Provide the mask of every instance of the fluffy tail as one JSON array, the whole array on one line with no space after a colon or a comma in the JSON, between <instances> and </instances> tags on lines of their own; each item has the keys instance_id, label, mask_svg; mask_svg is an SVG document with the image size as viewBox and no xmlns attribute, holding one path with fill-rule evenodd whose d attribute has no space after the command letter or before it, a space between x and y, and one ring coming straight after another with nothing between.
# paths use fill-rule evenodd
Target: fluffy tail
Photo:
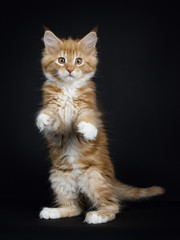
<instances>
[{"instance_id":1,"label":"fluffy tail","mask_svg":"<svg viewBox=\"0 0 180 240\"><path fill-rule=\"evenodd\" d=\"M135 187L124 184L118 181L116 181L115 186L115 190L119 199L122 200L137 200L145 198L147 198L163 194L165 191L165 189L159 186L155 186L144 188Z\"/></svg>"}]
</instances>

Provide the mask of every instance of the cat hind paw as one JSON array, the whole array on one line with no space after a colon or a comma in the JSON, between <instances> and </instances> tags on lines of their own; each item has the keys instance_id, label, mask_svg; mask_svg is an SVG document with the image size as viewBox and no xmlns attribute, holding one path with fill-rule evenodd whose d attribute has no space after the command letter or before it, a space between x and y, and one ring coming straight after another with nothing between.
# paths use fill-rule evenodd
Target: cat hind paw
<instances>
[{"instance_id":1,"label":"cat hind paw","mask_svg":"<svg viewBox=\"0 0 180 240\"><path fill-rule=\"evenodd\" d=\"M60 218L60 216L59 211L55 208L50 208L44 207L46 208L43 208L39 215L40 218L43 219L55 219Z\"/></svg>"}]
</instances>

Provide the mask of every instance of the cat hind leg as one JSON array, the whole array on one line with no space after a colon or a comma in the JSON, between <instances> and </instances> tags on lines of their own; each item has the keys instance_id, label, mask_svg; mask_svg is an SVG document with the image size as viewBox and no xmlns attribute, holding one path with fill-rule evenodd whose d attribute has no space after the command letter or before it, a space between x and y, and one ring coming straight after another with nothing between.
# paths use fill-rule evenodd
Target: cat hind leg
<instances>
[{"instance_id":1,"label":"cat hind leg","mask_svg":"<svg viewBox=\"0 0 180 240\"><path fill-rule=\"evenodd\" d=\"M50 176L51 186L53 190L56 197L57 208L46 208L48 207L43 208L41 212L40 213L40 218L49 219L54 219L68 217L76 216L80 214L82 210L79 204L79 198L78 193L76 187L76 183L74 179L70 178L69 174L67 174L62 171L57 171L53 169L52 168Z\"/></svg>"},{"instance_id":2,"label":"cat hind leg","mask_svg":"<svg viewBox=\"0 0 180 240\"><path fill-rule=\"evenodd\" d=\"M117 213L119 212L120 204L115 194L113 184L112 186L111 179L108 179L96 169L91 168L93 169L88 170L83 176L83 184L81 188L81 191L89 198L96 210L87 212L85 219L85 222L92 224L104 223L112 220L115 219Z\"/></svg>"}]
</instances>

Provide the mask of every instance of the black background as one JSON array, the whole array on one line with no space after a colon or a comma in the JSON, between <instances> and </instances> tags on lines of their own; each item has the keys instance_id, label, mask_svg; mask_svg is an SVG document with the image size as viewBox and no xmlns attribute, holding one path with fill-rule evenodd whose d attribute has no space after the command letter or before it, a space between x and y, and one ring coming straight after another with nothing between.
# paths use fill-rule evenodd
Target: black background
<instances>
[{"instance_id":1,"label":"black background","mask_svg":"<svg viewBox=\"0 0 180 240\"><path fill-rule=\"evenodd\" d=\"M104 119L109 139L109 146L111 155L116 171L116 176L122 181L129 184L144 187L154 185L160 185L166 188L166 195L156 198L156 201L163 204L167 203L175 206L180 201L179 186L180 178L178 118L179 104L178 98L179 48L179 10L177 6L169 3L157 4L133 4L129 2L68 2L46 2L33 4L28 2L5 5L1 8L1 95L1 170L0 179L1 199L3 208L11 207L15 210L17 205L22 213L29 211L35 212L32 218L37 219L39 209L45 205L51 205L52 197L48 180L49 160L45 142L35 126L35 117L41 102L41 86L44 80L41 69L40 61L43 44L42 39L44 31L43 26L50 28L55 34L61 37L81 38L98 24L98 36L99 40L97 45L99 58L98 70L94 79L97 86L98 98L100 106L104 113Z\"/></svg>"}]
</instances>

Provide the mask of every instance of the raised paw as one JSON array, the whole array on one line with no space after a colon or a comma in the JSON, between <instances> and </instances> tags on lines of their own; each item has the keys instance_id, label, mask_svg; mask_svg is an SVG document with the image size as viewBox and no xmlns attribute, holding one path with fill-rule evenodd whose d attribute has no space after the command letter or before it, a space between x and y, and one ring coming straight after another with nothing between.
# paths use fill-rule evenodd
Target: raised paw
<instances>
[{"instance_id":1,"label":"raised paw","mask_svg":"<svg viewBox=\"0 0 180 240\"><path fill-rule=\"evenodd\" d=\"M83 121L82 121L78 124L77 129L78 127L78 132L82 134L86 140L95 140L95 139L97 136L98 132L97 128L93 125L87 122Z\"/></svg>"},{"instance_id":2,"label":"raised paw","mask_svg":"<svg viewBox=\"0 0 180 240\"><path fill-rule=\"evenodd\" d=\"M43 131L45 127L49 126L50 125L51 125L53 119L48 115L43 113L40 113L37 118L36 120L36 124L40 131Z\"/></svg>"},{"instance_id":3,"label":"raised paw","mask_svg":"<svg viewBox=\"0 0 180 240\"><path fill-rule=\"evenodd\" d=\"M46 219L55 219L60 218L60 216L59 212L57 208L50 208L44 207L46 208L43 208L39 215L39 216L42 220L43 218Z\"/></svg>"}]
</instances>

